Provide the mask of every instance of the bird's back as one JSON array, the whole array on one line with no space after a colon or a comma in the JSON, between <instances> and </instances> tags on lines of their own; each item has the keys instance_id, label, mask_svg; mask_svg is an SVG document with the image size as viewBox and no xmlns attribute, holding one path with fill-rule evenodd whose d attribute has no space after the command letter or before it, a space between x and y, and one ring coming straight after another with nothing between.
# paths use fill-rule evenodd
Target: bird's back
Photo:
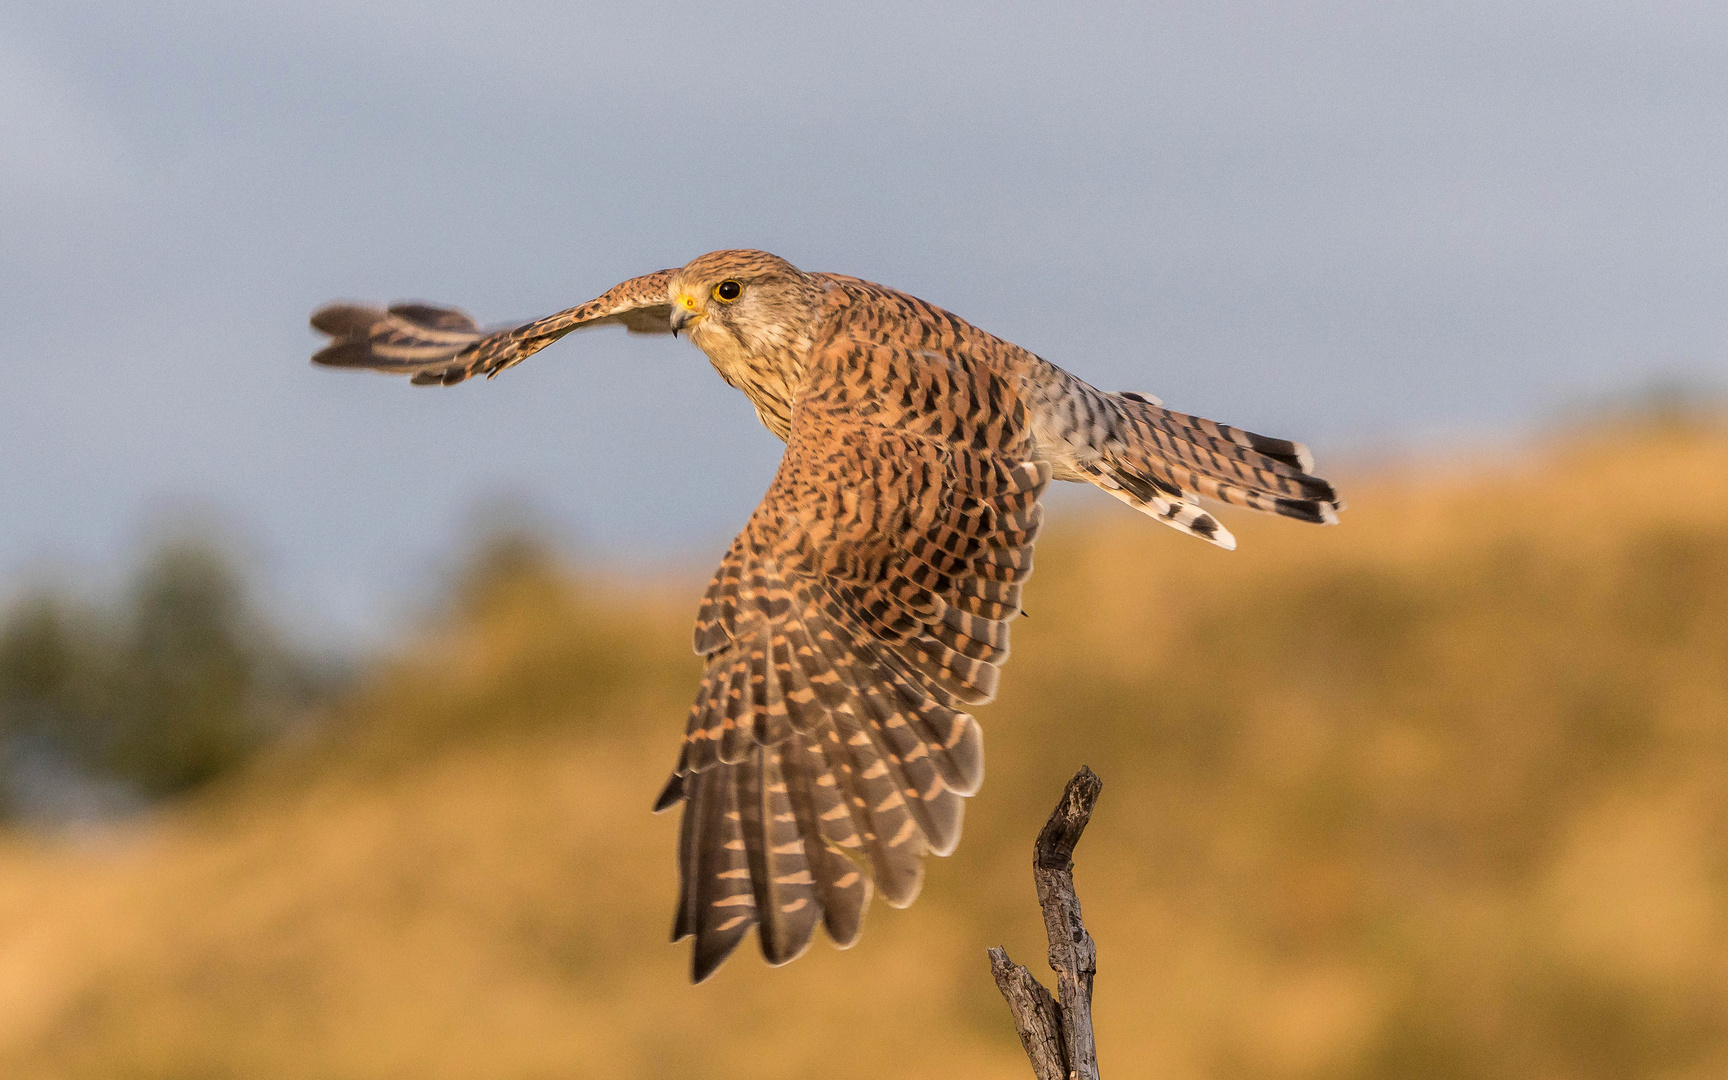
<instances>
[{"instance_id":1,"label":"bird's back","mask_svg":"<svg viewBox=\"0 0 1728 1080\"><path fill-rule=\"evenodd\" d=\"M862 348L889 349L904 355L894 368L862 366L850 391L877 402L876 423L939 431L963 410L995 410L1006 424L1021 410L1038 460L1050 464L1055 479L1089 483L1170 526L1230 549L1235 538L1197 502L1199 497L1316 523L1332 523L1342 505L1330 484L1309 474L1313 461L1304 446L1169 410L1157 399L1135 392L1104 392L1064 369L933 304L886 286L839 275L816 275L828 285L821 342L842 355ZM944 380L942 372L956 366L985 368L1008 393L1003 401L969 402L944 396L940 388L969 385L967 380ZM934 388L934 393L914 393L921 385Z\"/></svg>"}]
</instances>

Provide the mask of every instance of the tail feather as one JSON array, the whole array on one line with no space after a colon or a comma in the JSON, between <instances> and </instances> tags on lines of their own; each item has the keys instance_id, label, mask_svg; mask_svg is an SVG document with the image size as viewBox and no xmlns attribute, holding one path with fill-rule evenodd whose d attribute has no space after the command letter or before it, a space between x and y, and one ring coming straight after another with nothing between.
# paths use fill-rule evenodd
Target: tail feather
<instances>
[{"instance_id":1,"label":"tail feather","mask_svg":"<svg viewBox=\"0 0 1728 1080\"><path fill-rule=\"evenodd\" d=\"M1172 493L1165 491L1163 484L1107 469L1092 470L1093 482L1117 499L1151 517L1180 531L1199 538L1227 550L1235 550L1236 539L1217 519L1179 491Z\"/></svg>"},{"instance_id":2,"label":"tail feather","mask_svg":"<svg viewBox=\"0 0 1728 1080\"><path fill-rule=\"evenodd\" d=\"M1214 421L1164 408L1162 402L1133 392L1120 392L1116 397L1148 407L1151 422L1179 438L1217 450L1225 443L1273 460L1286 467L1286 474L1309 474L1314 466L1313 454L1304 444L1265 436Z\"/></svg>"},{"instance_id":3,"label":"tail feather","mask_svg":"<svg viewBox=\"0 0 1728 1080\"><path fill-rule=\"evenodd\" d=\"M1316 524L1335 524L1343 504L1330 482L1310 474L1314 458L1303 444L1269 437L1167 409L1140 394L1110 394L1118 422L1103 455L1090 465L1091 480L1120 500L1174 527L1228 549L1235 547L1234 537L1196 504L1201 497Z\"/></svg>"}]
</instances>

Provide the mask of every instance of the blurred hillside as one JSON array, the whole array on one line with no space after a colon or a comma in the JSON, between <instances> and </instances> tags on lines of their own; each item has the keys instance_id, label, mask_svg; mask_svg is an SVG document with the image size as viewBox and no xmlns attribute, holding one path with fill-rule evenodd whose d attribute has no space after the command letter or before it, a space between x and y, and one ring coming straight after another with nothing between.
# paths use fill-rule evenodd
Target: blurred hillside
<instances>
[{"instance_id":1,"label":"blurred hillside","mask_svg":"<svg viewBox=\"0 0 1728 1080\"><path fill-rule=\"evenodd\" d=\"M922 898L907 912L875 906L860 945L842 954L822 945L780 970L743 951L703 987L686 986L686 948L669 946L676 819L646 812L672 761L698 666L687 645L694 587L647 591L569 573L522 544L494 549L453 595L442 623L361 680L317 729L146 821L62 837L16 832L0 838L0 1075L22 1078L377 1078L1030 1076L983 956L996 943L1038 971L1045 946L1029 875L1030 842L1067 777L1084 762L1105 778L1104 797L1079 852L1078 885L1100 952L1096 1030L1109 1076L1236 1079L1706 1078L1728 1076L1728 431L1680 422L1560 438L1514 465L1473 462L1436 475L1345 476L1345 525L1324 530L1233 514L1242 549L1229 556L1126 513L1052 515L999 702L983 711L990 769L955 856L933 861Z\"/></svg>"}]
</instances>

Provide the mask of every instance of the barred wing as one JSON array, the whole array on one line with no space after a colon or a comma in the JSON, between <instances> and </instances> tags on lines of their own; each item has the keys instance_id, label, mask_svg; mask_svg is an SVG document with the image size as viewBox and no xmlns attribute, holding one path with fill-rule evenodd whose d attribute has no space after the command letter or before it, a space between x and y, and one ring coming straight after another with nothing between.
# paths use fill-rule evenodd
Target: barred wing
<instances>
[{"instance_id":1,"label":"barred wing","mask_svg":"<svg viewBox=\"0 0 1728 1080\"><path fill-rule=\"evenodd\" d=\"M671 333L668 286L675 271L670 269L624 281L594 300L518 327L487 332L463 312L416 303L395 305L386 309L342 303L329 304L313 314L310 325L335 339L312 358L314 363L335 367L362 368L411 376L413 384L454 384L476 374L493 375L517 363L574 330L616 323L635 333Z\"/></svg>"},{"instance_id":2,"label":"barred wing","mask_svg":"<svg viewBox=\"0 0 1728 1080\"><path fill-rule=\"evenodd\" d=\"M910 904L920 889L924 853L948 854L959 840L963 797L977 791L983 772L981 732L966 708L992 699L1042 516L1038 499L1050 478L1050 466L1033 461L1024 408L1003 380L973 359L846 342L819 356L798 397L786 454L768 493L721 563L699 614L694 645L708 661L676 768L655 809L684 803L680 845L681 894L672 939L694 936L693 978L704 980L756 926L763 955L773 965L790 961L809 945L818 919L841 948L854 943L873 885L895 907Z\"/></svg>"}]
</instances>

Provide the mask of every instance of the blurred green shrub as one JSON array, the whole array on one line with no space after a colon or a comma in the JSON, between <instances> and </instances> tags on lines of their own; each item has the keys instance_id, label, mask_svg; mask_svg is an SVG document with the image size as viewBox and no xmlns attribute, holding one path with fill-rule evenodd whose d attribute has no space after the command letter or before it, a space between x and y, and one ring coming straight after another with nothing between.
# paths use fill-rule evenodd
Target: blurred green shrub
<instances>
[{"instance_id":1,"label":"blurred green shrub","mask_svg":"<svg viewBox=\"0 0 1728 1080\"><path fill-rule=\"evenodd\" d=\"M322 682L317 668L286 645L281 635L260 615L235 564L208 541L181 538L163 545L145 561L116 601L88 604L61 593L40 590L15 603L0 621L0 815L29 816L33 810L32 781L62 785L118 785L146 803L193 789L235 768L306 709Z\"/></svg>"}]
</instances>

